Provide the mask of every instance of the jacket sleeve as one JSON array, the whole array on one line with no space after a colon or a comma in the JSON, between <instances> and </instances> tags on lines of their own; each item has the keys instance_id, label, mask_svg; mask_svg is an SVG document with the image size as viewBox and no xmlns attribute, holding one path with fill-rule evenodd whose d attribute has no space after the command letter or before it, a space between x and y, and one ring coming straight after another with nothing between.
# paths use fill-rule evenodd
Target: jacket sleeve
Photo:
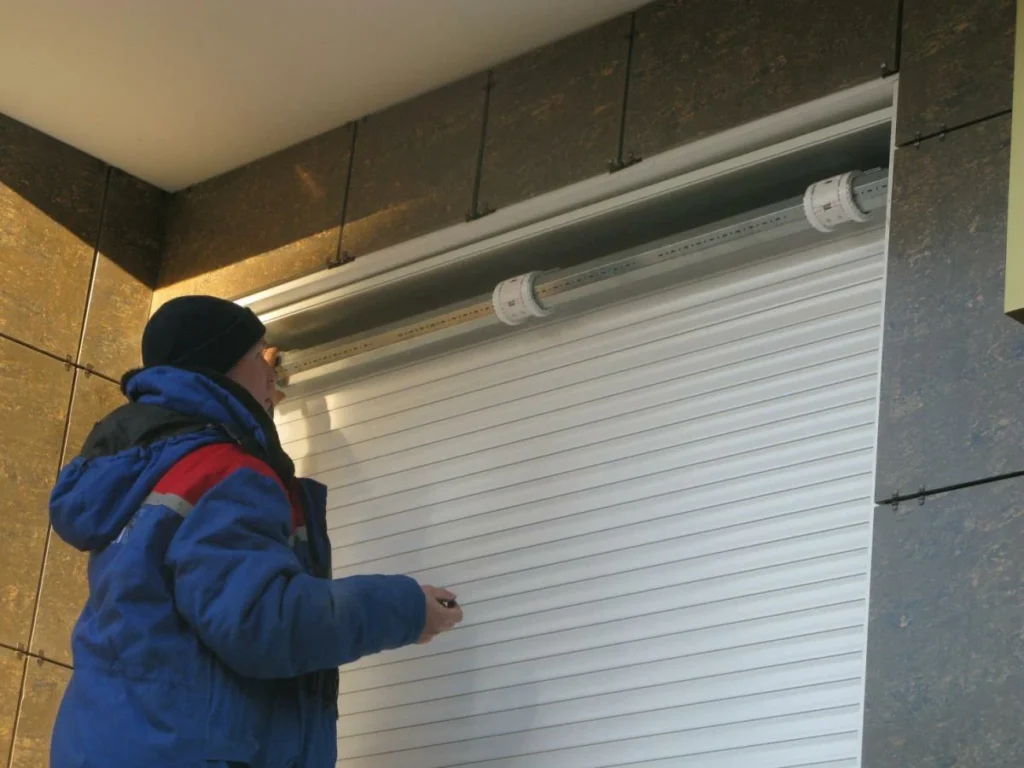
<instances>
[{"instance_id":1,"label":"jacket sleeve","mask_svg":"<svg viewBox=\"0 0 1024 768\"><path fill-rule=\"evenodd\" d=\"M426 610L424 594L416 581L404 576L359 576L325 581L305 573L289 545L290 505L280 483L251 467L236 468L205 491L181 523L167 551L177 609L204 642L229 668L248 677L283 678L339 666L369 654L410 644L422 635Z\"/></svg>"}]
</instances>

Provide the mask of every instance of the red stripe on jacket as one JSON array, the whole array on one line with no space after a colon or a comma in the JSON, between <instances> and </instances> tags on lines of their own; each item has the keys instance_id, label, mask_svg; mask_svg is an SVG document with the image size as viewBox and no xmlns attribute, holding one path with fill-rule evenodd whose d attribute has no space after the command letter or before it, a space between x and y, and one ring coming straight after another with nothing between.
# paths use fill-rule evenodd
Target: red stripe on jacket
<instances>
[{"instance_id":1,"label":"red stripe on jacket","mask_svg":"<svg viewBox=\"0 0 1024 768\"><path fill-rule=\"evenodd\" d=\"M287 496L291 507L292 531L305 524L297 483L288 490L270 466L231 443L215 443L192 451L181 459L161 478L153 489L155 493L169 494L183 498L193 506L212 488L238 470L249 469L275 482Z\"/></svg>"}]
</instances>

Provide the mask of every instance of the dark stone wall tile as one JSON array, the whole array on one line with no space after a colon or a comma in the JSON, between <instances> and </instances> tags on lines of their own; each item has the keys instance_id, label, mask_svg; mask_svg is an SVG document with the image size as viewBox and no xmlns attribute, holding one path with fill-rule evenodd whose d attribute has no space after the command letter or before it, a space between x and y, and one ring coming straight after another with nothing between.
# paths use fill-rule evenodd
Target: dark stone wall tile
<instances>
[{"instance_id":1,"label":"dark stone wall tile","mask_svg":"<svg viewBox=\"0 0 1024 768\"><path fill-rule=\"evenodd\" d=\"M938 489L1024 469L1024 422L1019 415L1024 396L1024 327L1002 314L1006 236L1010 119L1009 115L956 131L943 140L935 139L897 150L894 168L883 351L876 499L881 500L925 488Z\"/></svg>"},{"instance_id":2,"label":"dark stone wall tile","mask_svg":"<svg viewBox=\"0 0 1024 768\"><path fill-rule=\"evenodd\" d=\"M486 75L480 74L366 118L358 126L351 183L342 239L342 248L352 256L357 257L463 221L472 207L486 90Z\"/></svg>"},{"instance_id":3,"label":"dark stone wall tile","mask_svg":"<svg viewBox=\"0 0 1024 768\"><path fill-rule=\"evenodd\" d=\"M20 656L14 651L0 646L0 755L5 759L10 752L22 682L25 669L25 656Z\"/></svg>"},{"instance_id":4,"label":"dark stone wall tile","mask_svg":"<svg viewBox=\"0 0 1024 768\"><path fill-rule=\"evenodd\" d=\"M894 68L898 0L862 0L858 2L823 4L817 0L663 0L638 10L627 114L624 149L643 158L881 76L883 66Z\"/></svg>"},{"instance_id":5,"label":"dark stone wall tile","mask_svg":"<svg viewBox=\"0 0 1024 768\"><path fill-rule=\"evenodd\" d=\"M0 114L0 332L62 357L77 355L100 221L106 167L99 161Z\"/></svg>"},{"instance_id":6,"label":"dark stone wall tile","mask_svg":"<svg viewBox=\"0 0 1024 768\"><path fill-rule=\"evenodd\" d=\"M116 378L127 370L140 365L140 341L143 328L148 317L158 273L167 195L153 186L116 170L111 173L106 199L98 258L84 335L81 362L108 376Z\"/></svg>"},{"instance_id":7,"label":"dark stone wall tile","mask_svg":"<svg viewBox=\"0 0 1024 768\"><path fill-rule=\"evenodd\" d=\"M71 669L34 658L28 662L25 675L24 695L16 730L10 768L38 768L49 765L51 734L61 700L71 676Z\"/></svg>"},{"instance_id":8,"label":"dark stone wall tile","mask_svg":"<svg viewBox=\"0 0 1024 768\"><path fill-rule=\"evenodd\" d=\"M904 4L897 131L897 143L912 141L917 134L927 135L988 117L1011 108L1014 58L1015 1L1011 0L905 0Z\"/></svg>"},{"instance_id":9,"label":"dark stone wall tile","mask_svg":"<svg viewBox=\"0 0 1024 768\"><path fill-rule=\"evenodd\" d=\"M1024 741L1020 723L1024 705L1024 558L1024 478L986 484L902 505L896 511L882 506L875 513L867 669L863 768L991 768L1024 766Z\"/></svg>"},{"instance_id":10,"label":"dark stone wall tile","mask_svg":"<svg viewBox=\"0 0 1024 768\"><path fill-rule=\"evenodd\" d=\"M73 375L61 362L5 339L0 339L0 423L2 427L3 449L0 453L0 516L5 530L0 540L0 642L13 648L20 644L27 646L48 528L47 504L60 459Z\"/></svg>"},{"instance_id":11,"label":"dark stone wall tile","mask_svg":"<svg viewBox=\"0 0 1024 768\"><path fill-rule=\"evenodd\" d=\"M479 195L481 209L499 208L608 171L609 163L617 157L629 40L630 17L621 17L603 25L541 49L495 69L493 76Z\"/></svg>"},{"instance_id":12,"label":"dark stone wall tile","mask_svg":"<svg viewBox=\"0 0 1024 768\"><path fill-rule=\"evenodd\" d=\"M326 268L328 262L336 256L351 149L351 127L346 125L174 195L169 209L164 252L155 304L160 304L177 295L207 293L228 298L237 298Z\"/></svg>"}]
</instances>

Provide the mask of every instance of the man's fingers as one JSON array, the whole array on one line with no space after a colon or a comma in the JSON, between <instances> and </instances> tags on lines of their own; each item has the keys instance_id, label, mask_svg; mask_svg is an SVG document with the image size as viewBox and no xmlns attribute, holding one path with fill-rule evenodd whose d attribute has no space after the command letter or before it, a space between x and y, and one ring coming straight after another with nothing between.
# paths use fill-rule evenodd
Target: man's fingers
<instances>
[{"instance_id":1,"label":"man's fingers","mask_svg":"<svg viewBox=\"0 0 1024 768\"><path fill-rule=\"evenodd\" d=\"M457 596L452 591L430 585L421 585L427 601L427 614L426 621L422 636L417 640L421 644L426 644L430 642L438 635L452 629L463 620L463 610L457 603Z\"/></svg>"},{"instance_id":2,"label":"man's fingers","mask_svg":"<svg viewBox=\"0 0 1024 768\"><path fill-rule=\"evenodd\" d=\"M441 611L437 618L438 625L441 631L446 631L451 629L463 620L463 612L461 607L457 605L450 608L441 606Z\"/></svg>"}]
</instances>

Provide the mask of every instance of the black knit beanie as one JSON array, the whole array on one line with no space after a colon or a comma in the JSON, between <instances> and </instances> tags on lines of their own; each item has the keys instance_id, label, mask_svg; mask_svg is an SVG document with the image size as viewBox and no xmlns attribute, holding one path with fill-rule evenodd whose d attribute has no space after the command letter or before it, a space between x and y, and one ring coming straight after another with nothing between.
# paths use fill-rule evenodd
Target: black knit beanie
<instances>
[{"instance_id":1,"label":"black knit beanie","mask_svg":"<svg viewBox=\"0 0 1024 768\"><path fill-rule=\"evenodd\" d=\"M228 301L210 296L184 296L172 300L161 306L150 319L144 330L142 342L143 367L170 366L209 371L220 374L227 374L265 334L265 326L251 310Z\"/></svg>"}]
</instances>

